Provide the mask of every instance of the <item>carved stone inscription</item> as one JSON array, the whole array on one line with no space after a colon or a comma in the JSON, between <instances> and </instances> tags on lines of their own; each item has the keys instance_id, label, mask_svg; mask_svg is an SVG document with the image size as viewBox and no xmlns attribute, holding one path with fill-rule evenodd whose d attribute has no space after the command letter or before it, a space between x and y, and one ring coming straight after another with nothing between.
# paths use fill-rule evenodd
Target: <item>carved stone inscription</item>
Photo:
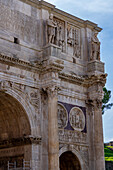
<instances>
[{"instance_id":1,"label":"carved stone inscription","mask_svg":"<svg viewBox=\"0 0 113 170\"><path fill-rule=\"evenodd\" d=\"M67 126L68 117L66 109L64 108L65 107L60 104L58 104L58 126L59 128L63 128Z\"/></svg>"},{"instance_id":2,"label":"carved stone inscription","mask_svg":"<svg viewBox=\"0 0 113 170\"><path fill-rule=\"evenodd\" d=\"M84 114L80 108L76 107L75 107L71 109L69 118L71 126L75 129L73 130L82 131L84 129L85 125L85 118Z\"/></svg>"}]
</instances>

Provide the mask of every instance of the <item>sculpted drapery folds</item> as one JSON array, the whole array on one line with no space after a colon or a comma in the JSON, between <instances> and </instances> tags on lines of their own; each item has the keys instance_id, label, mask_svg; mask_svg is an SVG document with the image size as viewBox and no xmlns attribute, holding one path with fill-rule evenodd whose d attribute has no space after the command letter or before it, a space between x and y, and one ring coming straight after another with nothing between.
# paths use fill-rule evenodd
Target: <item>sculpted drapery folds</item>
<instances>
[{"instance_id":1,"label":"sculpted drapery folds","mask_svg":"<svg viewBox=\"0 0 113 170\"><path fill-rule=\"evenodd\" d=\"M100 60L100 44L99 40L97 36L98 33L96 32L94 32L92 37L91 40L91 56L90 60Z\"/></svg>"},{"instance_id":2,"label":"sculpted drapery folds","mask_svg":"<svg viewBox=\"0 0 113 170\"><path fill-rule=\"evenodd\" d=\"M54 44L55 43L56 29L57 25L56 24L53 20L53 14L50 14L49 19L47 22L48 28L48 42Z\"/></svg>"},{"instance_id":3,"label":"sculpted drapery folds","mask_svg":"<svg viewBox=\"0 0 113 170\"><path fill-rule=\"evenodd\" d=\"M48 30L48 43L54 44L60 47L61 47L62 51L64 50L64 44L65 46L64 37L63 35L64 33L63 26L64 28L64 22L62 22L62 21L55 18L53 18L53 14L50 14L49 19L47 22Z\"/></svg>"}]
</instances>

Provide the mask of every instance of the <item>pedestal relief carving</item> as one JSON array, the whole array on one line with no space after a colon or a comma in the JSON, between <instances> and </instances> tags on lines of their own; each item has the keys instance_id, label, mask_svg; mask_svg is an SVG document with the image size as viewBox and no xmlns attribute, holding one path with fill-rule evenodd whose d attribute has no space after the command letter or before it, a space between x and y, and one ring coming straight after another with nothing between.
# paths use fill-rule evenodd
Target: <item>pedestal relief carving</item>
<instances>
[{"instance_id":1,"label":"pedestal relief carving","mask_svg":"<svg viewBox=\"0 0 113 170\"><path fill-rule=\"evenodd\" d=\"M67 126L68 118L68 114L65 108L63 108L65 107L60 104L58 104L58 127L61 128L65 128Z\"/></svg>"},{"instance_id":2,"label":"pedestal relief carving","mask_svg":"<svg viewBox=\"0 0 113 170\"><path fill-rule=\"evenodd\" d=\"M84 129L85 125L85 118L84 114L80 108L75 107L71 109L69 117L70 122L71 126L75 129L74 130L78 131L82 131Z\"/></svg>"},{"instance_id":3,"label":"pedestal relief carving","mask_svg":"<svg viewBox=\"0 0 113 170\"><path fill-rule=\"evenodd\" d=\"M79 29L68 24L67 31L67 39L68 49L68 53L72 53L72 55L78 58L80 57L80 30Z\"/></svg>"}]
</instances>

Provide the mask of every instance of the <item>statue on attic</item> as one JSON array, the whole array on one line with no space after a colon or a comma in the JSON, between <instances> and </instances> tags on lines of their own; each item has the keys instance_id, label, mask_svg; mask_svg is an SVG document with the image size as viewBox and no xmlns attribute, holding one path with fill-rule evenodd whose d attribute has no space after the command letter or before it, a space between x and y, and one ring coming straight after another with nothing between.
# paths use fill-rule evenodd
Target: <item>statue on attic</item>
<instances>
[{"instance_id":1,"label":"statue on attic","mask_svg":"<svg viewBox=\"0 0 113 170\"><path fill-rule=\"evenodd\" d=\"M91 39L91 56L90 60L100 60L100 42L97 36L98 34L98 32L94 32L94 33Z\"/></svg>"},{"instance_id":2,"label":"statue on attic","mask_svg":"<svg viewBox=\"0 0 113 170\"><path fill-rule=\"evenodd\" d=\"M48 30L48 43L50 43L54 44L55 43L56 31L57 26L55 22L53 20L53 14L50 14L49 19L47 22Z\"/></svg>"}]
</instances>

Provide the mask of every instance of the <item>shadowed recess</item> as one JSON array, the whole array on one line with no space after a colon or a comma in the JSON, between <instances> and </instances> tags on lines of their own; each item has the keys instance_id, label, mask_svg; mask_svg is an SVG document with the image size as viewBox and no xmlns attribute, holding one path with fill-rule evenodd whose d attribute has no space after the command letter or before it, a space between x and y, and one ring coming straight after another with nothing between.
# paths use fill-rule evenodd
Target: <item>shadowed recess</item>
<instances>
[{"instance_id":1,"label":"shadowed recess","mask_svg":"<svg viewBox=\"0 0 113 170\"><path fill-rule=\"evenodd\" d=\"M78 158L70 151L66 152L64 152L60 157L60 170L81 170L80 164Z\"/></svg>"},{"instance_id":2,"label":"shadowed recess","mask_svg":"<svg viewBox=\"0 0 113 170\"><path fill-rule=\"evenodd\" d=\"M16 99L9 95L5 93L0 92L0 141L5 140L6 140L14 138L18 138L22 137L26 135L30 135L31 131L29 121L25 111L23 107Z\"/></svg>"}]
</instances>

